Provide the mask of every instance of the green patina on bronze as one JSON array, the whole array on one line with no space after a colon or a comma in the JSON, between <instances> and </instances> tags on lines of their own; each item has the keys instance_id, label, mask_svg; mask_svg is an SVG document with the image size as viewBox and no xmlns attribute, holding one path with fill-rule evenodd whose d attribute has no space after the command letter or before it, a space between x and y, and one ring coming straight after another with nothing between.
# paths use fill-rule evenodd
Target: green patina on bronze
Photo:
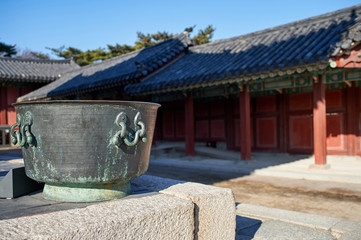
<instances>
[{"instance_id":1,"label":"green patina on bronze","mask_svg":"<svg viewBox=\"0 0 361 240\"><path fill-rule=\"evenodd\" d=\"M56 201L79 202L87 202L100 201L125 197L131 193L131 187L129 181L124 182L106 183L101 184L81 185L58 185L46 184L44 187L43 194L44 198Z\"/></svg>"},{"instance_id":2,"label":"green patina on bronze","mask_svg":"<svg viewBox=\"0 0 361 240\"><path fill-rule=\"evenodd\" d=\"M33 147L34 138L30 131L30 126L32 125L33 121L32 115L30 112L26 112L23 117L19 114L17 114L17 121L11 128L12 143L15 145L18 143L21 147L23 147L27 144L31 147ZM18 131L14 131L16 127L18 127Z\"/></svg>"},{"instance_id":3,"label":"green patina on bronze","mask_svg":"<svg viewBox=\"0 0 361 240\"><path fill-rule=\"evenodd\" d=\"M116 101L40 101L14 104L19 118L18 123L13 128L17 143L22 143L27 136L31 133L32 140L23 144L22 148L26 173L31 178L40 182L45 182L44 197L59 201L96 201L122 197L130 193L127 187L129 180L144 174L148 167L149 157L155 122L157 109L160 105L151 103ZM28 111L32 116L31 123L25 121ZM78 198L69 196L75 195L80 194ZM18 133L23 136L17 138ZM17 125L19 130L15 131Z\"/></svg>"},{"instance_id":4,"label":"green patina on bronze","mask_svg":"<svg viewBox=\"0 0 361 240\"><path fill-rule=\"evenodd\" d=\"M133 135L131 131L130 130L127 136L126 135L126 120L127 118L126 113L122 112L116 117L115 124L120 126L121 130L116 133L111 139L112 143L116 146L119 147L122 143L122 139L126 145L129 146L134 146L138 143L139 139L139 137L141 137L143 142L146 142L147 140L145 136L145 124L141 121L139 120L140 116L140 112L138 112L134 118L134 128L137 128L138 125L140 128L139 127ZM129 138L132 139L133 137L133 140L129 140ZM134 137L131 136L134 135Z\"/></svg>"}]
</instances>

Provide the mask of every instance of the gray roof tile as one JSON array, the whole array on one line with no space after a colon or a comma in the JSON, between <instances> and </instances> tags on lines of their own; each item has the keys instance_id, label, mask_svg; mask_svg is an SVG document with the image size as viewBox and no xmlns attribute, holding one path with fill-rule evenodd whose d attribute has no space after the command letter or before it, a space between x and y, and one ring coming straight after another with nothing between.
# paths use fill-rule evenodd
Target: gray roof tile
<instances>
[{"instance_id":1,"label":"gray roof tile","mask_svg":"<svg viewBox=\"0 0 361 240\"><path fill-rule=\"evenodd\" d=\"M152 46L136 51L106 60L102 62L88 65L67 73L58 80L52 83L26 95L17 100L20 101L32 100L55 96L61 95L72 94L93 89L99 87L115 84L124 85L128 83L128 81L136 81L141 77L155 71L188 47L192 43L187 34L183 33L173 38Z\"/></svg>"},{"instance_id":2,"label":"gray roof tile","mask_svg":"<svg viewBox=\"0 0 361 240\"><path fill-rule=\"evenodd\" d=\"M43 82L48 83L57 79L58 79L61 74L65 72L79 68L79 66L70 60L37 60L23 59L4 57L0 57L0 82L3 81L14 82L12 81L27 82Z\"/></svg>"},{"instance_id":3,"label":"gray roof tile","mask_svg":"<svg viewBox=\"0 0 361 240\"><path fill-rule=\"evenodd\" d=\"M259 74L266 71L288 68L301 65L317 63L327 63L330 56L338 55L340 49L348 49L358 44L361 38L361 4L345 9L272 28L228 39L215 41L207 44L190 47L187 54L165 69L142 82L129 85L125 87L127 93L135 95L165 89L174 89L204 83L254 74Z\"/></svg>"}]
</instances>

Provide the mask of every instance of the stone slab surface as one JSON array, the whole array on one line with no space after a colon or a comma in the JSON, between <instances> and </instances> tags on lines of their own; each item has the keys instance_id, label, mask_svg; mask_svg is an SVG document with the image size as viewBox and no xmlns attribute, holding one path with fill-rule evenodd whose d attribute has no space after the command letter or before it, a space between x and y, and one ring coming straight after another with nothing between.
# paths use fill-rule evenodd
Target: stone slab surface
<instances>
[{"instance_id":1,"label":"stone slab surface","mask_svg":"<svg viewBox=\"0 0 361 240\"><path fill-rule=\"evenodd\" d=\"M337 239L340 240L360 240L361 238L360 232L349 232L345 233L339 238Z\"/></svg>"},{"instance_id":2,"label":"stone slab surface","mask_svg":"<svg viewBox=\"0 0 361 240\"><path fill-rule=\"evenodd\" d=\"M36 214L51 212L56 211L68 210L70 209L87 207L87 206L99 203L99 202L76 203L62 202L57 202L42 198L42 190L40 190L17 198L11 199L0 199L0 220L13 218ZM132 186L132 194L127 196L122 199L128 199L132 198L143 197L148 194L155 194L155 192L152 192Z\"/></svg>"},{"instance_id":3,"label":"stone slab surface","mask_svg":"<svg viewBox=\"0 0 361 240\"><path fill-rule=\"evenodd\" d=\"M0 220L20 217L28 215L39 214L49 212L57 211L66 210L74 208L81 208L97 203L64 203L56 202L44 199L42 195L41 191L39 191L28 195L13 199L0 199Z\"/></svg>"},{"instance_id":4,"label":"stone slab surface","mask_svg":"<svg viewBox=\"0 0 361 240\"><path fill-rule=\"evenodd\" d=\"M234 195L230 189L222 188L196 183L179 181L146 175L144 175L134 180L131 182L137 186L141 186L149 190L156 191L165 194L178 197L184 199L190 200L194 203L195 209L195 239L213 240L220 240L235 239L236 219Z\"/></svg>"},{"instance_id":5,"label":"stone slab surface","mask_svg":"<svg viewBox=\"0 0 361 240\"><path fill-rule=\"evenodd\" d=\"M361 222L309 214L285 210L265 207L248 204L238 204L236 208L237 214L237 239L242 239L248 237L253 237L250 239L323 239L354 240L361 239Z\"/></svg>"},{"instance_id":6,"label":"stone slab surface","mask_svg":"<svg viewBox=\"0 0 361 240\"><path fill-rule=\"evenodd\" d=\"M189 200L183 199L164 194L155 194L141 198L122 199L105 202L81 208L35 215L0 221L0 233L1 239L193 239L194 223L194 204Z\"/></svg>"},{"instance_id":7,"label":"stone slab surface","mask_svg":"<svg viewBox=\"0 0 361 240\"><path fill-rule=\"evenodd\" d=\"M332 227L332 231L337 232L343 233L341 237L338 239L343 240L357 240L361 239L361 222L357 221L345 220L343 220Z\"/></svg>"},{"instance_id":8,"label":"stone slab surface","mask_svg":"<svg viewBox=\"0 0 361 240\"><path fill-rule=\"evenodd\" d=\"M333 226L341 221L340 219L336 218L329 217L311 214L302 213L293 211L265 207L248 204L238 204L236 208L238 214L246 216L250 216L257 217L262 219L281 220L284 222L295 224L303 226L325 230L330 230Z\"/></svg>"},{"instance_id":9,"label":"stone slab surface","mask_svg":"<svg viewBox=\"0 0 361 240\"><path fill-rule=\"evenodd\" d=\"M261 220L259 219L241 216L237 215L237 223L236 240L251 240L249 239L266 240L270 239L273 240L281 240L285 239L294 240L333 240L337 239L341 234L335 234L330 231L321 230L307 227L285 222L273 220Z\"/></svg>"},{"instance_id":10,"label":"stone slab surface","mask_svg":"<svg viewBox=\"0 0 361 240\"><path fill-rule=\"evenodd\" d=\"M334 240L335 238L330 232L326 231L321 231L314 229L298 225L291 224L283 222L271 220L270 221L266 221L262 223L255 233L253 228L252 230L247 232L247 228L243 230L245 234L243 235L249 234L253 234L254 239L271 240L280 240L284 239L301 240L309 239L326 240Z\"/></svg>"},{"instance_id":11,"label":"stone slab surface","mask_svg":"<svg viewBox=\"0 0 361 240\"><path fill-rule=\"evenodd\" d=\"M313 169L309 167L314 163L314 157L312 156L292 162L281 164L275 166L271 166L256 170L254 174L265 176L283 177L287 178L304 179L323 181L328 181L348 183L361 184L361 158L358 156L344 156L328 155L327 158L328 169Z\"/></svg>"},{"instance_id":12,"label":"stone slab surface","mask_svg":"<svg viewBox=\"0 0 361 240\"><path fill-rule=\"evenodd\" d=\"M343 220L332 226L332 229L335 231L342 232L355 231L359 230L360 236L361 239L361 223L360 221L344 220Z\"/></svg>"}]
</instances>

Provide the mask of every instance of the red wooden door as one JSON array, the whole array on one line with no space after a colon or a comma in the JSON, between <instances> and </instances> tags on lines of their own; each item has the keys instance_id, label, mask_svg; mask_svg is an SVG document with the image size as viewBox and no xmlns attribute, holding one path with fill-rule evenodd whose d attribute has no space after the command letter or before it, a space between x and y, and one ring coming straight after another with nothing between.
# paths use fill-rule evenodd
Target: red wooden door
<instances>
[{"instance_id":1,"label":"red wooden door","mask_svg":"<svg viewBox=\"0 0 361 240\"><path fill-rule=\"evenodd\" d=\"M178 101L176 102L168 102L162 103L162 108L160 109L162 117L162 135L164 140L169 140L171 141L176 140L183 141L185 137L185 125L184 106L184 102L182 101Z\"/></svg>"},{"instance_id":2,"label":"red wooden door","mask_svg":"<svg viewBox=\"0 0 361 240\"><path fill-rule=\"evenodd\" d=\"M289 153L298 153L311 154L313 151L313 119L312 115L313 103L313 98L312 93L304 93L300 94L288 94L288 107L287 111L288 125L288 143L287 145Z\"/></svg>"},{"instance_id":3,"label":"red wooden door","mask_svg":"<svg viewBox=\"0 0 361 240\"><path fill-rule=\"evenodd\" d=\"M225 107L225 103L222 99L217 101L207 102L195 102L195 139L198 141L213 141L220 142L218 141L225 142L226 140L226 127L225 123L226 117Z\"/></svg>"},{"instance_id":4,"label":"red wooden door","mask_svg":"<svg viewBox=\"0 0 361 240\"><path fill-rule=\"evenodd\" d=\"M326 112L327 140L326 139L327 146L327 154L348 154L347 148L347 144L348 138L347 140L346 125L346 120L347 114L346 116L345 93L345 89L340 89L336 90L326 91L326 108L327 114Z\"/></svg>"},{"instance_id":5,"label":"red wooden door","mask_svg":"<svg viewBox=\"0 0 361 240\"><path fill-rule=\"evenodd\" d=\"M16 102L17 99L20 95L19 88L7 88L7 121L10 126L16 123L16 115L15 108L11 105Z\"/></svg>"},{"instance_id":6,"label":"red wooden door","mask_svg":"<svg viewBox=\"0 0 361 240\"><path fill-rule=\"evenodd\" d=\"M254 129L253 130L254 142L253 149L256 151L267 151L278 152L280 151L279 142L279 111L278 97L275 95L271 96L265 96L261 97L253 98L253 107L252 116Z\"/></svg>"}]
</instances>

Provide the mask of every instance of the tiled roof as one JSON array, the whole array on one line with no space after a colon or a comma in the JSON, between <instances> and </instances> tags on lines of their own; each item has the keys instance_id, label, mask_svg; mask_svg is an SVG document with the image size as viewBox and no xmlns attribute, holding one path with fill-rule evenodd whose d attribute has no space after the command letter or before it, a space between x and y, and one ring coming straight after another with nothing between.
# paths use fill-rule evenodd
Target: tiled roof
<instances>
[{"instance_id":1,"label":"tiled roof","mask_svg":"<svg viewBox=\"0 0 361 240\"><path fill-rule=\"evenodd\" d=\"M173 38L152 46L136 51L106 60L102 62L89 65L68 73L56 81L18 99L18 101L32 100L55 96L71 94L87 91L100 87L118 86L128 84L137 81L142 77L146 76L163 66L170 61L186 50L191 43L187 33L183 33Z\"/></svg>"},{"instance_id":2,"label":"tiled roof","mask_svg":"<svg viewBox=\"0 0 361 240\"><path fill-rule=\"evenodd\" d=\"M48 83L57 79L60 78L61 74L68 71L79 68L79 66L70 60L37 60L21 59L5 57L0 57L0 82L5 81L14 82L12 81L23 82L39 82Z\"/></svg>"},{"instance_id":3,"label":"tiled roof","mask_svg":"<svg viewBox=\"0 0 361 240\"><path fill-rule=\"evenodd\" d=\"M181 58L158 73L139 83L128 85L125 89L127 93L132 95L153 93L164 91L183 90L189 88L210 84L216 84L228 79L243 79L242 81L269 73L269 76L275 76L278 72L312 64L327 66L330 57L335 56L357 45L361 40L361 4L352 7L299 21L264 30L228 39L216 41L208 44L190 47L187 53Z\"/></svg>"}]
</instances>

